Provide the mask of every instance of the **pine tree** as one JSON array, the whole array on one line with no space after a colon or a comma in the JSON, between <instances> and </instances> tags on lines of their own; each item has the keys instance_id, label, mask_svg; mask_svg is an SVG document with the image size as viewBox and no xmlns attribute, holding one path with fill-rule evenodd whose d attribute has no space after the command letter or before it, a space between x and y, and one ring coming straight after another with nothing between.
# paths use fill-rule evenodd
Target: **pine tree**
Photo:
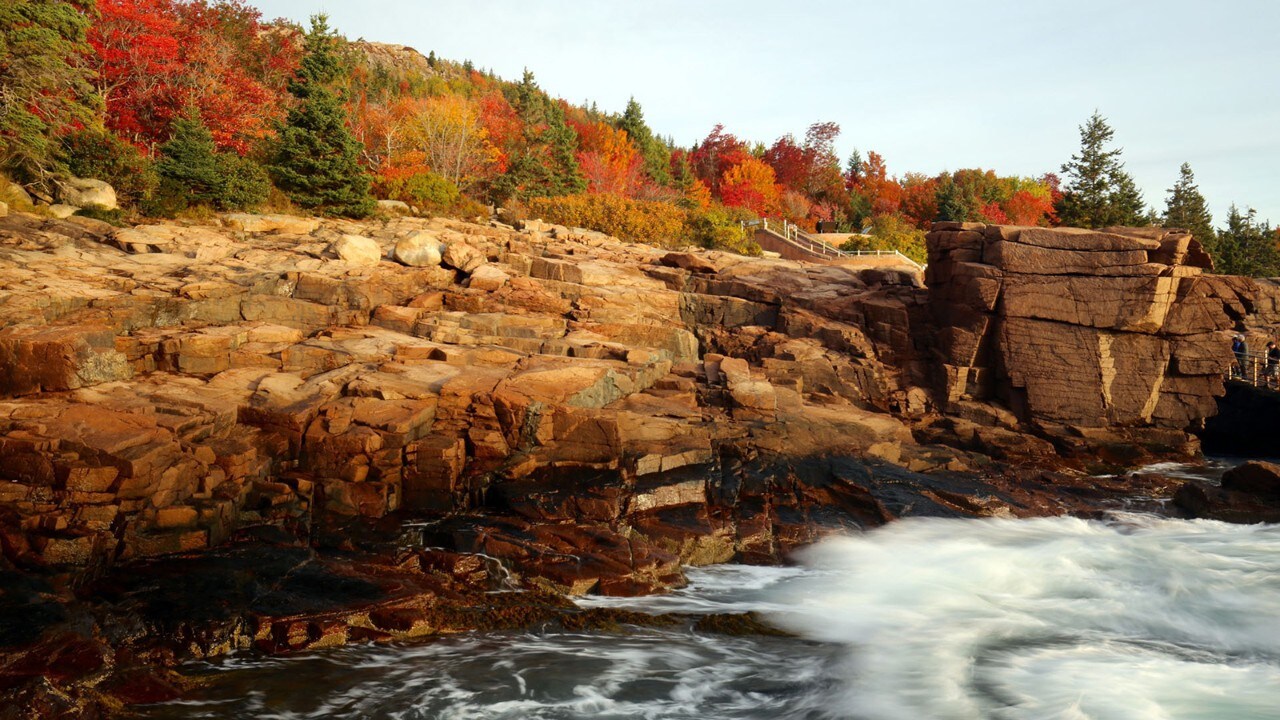
<instances>
[{"instance_id":1,"label":"pine tree","mask_svg":"<svg viewBox=\"0 0 1280 720\"><path fill-rule=\"evenodd\" d=\"M507 172L494 183L494 202L502 202L511 197L525 198L568 195L584 192L587 186L576 159L577 133L567 124L561 104L549 97L537 86L532 73L526 70L521 83L517 85L511 95L511 101L524 127L523 148L516 156Z\"/></svg>"},{"instance_id":2,"label":"pine tree","mask_svg":"<svg viewBox=\"0 0 1280 720\"><path fill-rule=\"evenodd\" d=\"M1178 181L1170 188L1162 221L1165 227L1186 229L1205 247L1211 246L1215 239L1215 233L1212 223L1212 217L1208 209L1205 199L1198 189L1191 167L1188 163L1182 163Z\"/></svg>"},{"instance_id":3,"label":"pine tree","mask_svg":"<svg viewBox=\"0 0 1280 720\"><path fill-rule=\"evenodd\" d=\"M1280 250L1277 246L1275 237L1269 224L1256 222L1256 210L1249 208L1243 213L1233 204L1229 211L1226 227L1218 232L1213 243L1207 248L1215 259L1215 268L1219 273L1260 277L1280 277Z\"/></svg>"},{"instance_id":4,"label":"pine tree","mask_svg":"<svg viewBox=\"0 0 1280 720\"><path fill-rule=\"evenodd\" d=\"M89 82L90 70L79 60L91 51L85 40L94 4L91 0L3 0L0 4L0 171L9 171L21 180L40 181L63 169L57 159L55 134L78 124L89 125L99 102Z\"/></svg>"},{"instance_id":5,"label":"pine tree","mask_svg":"<svg viewBox=\"0 0 1280 720\"><path fill-rule=\"evenodd\" d=\"M1119 225L1145 225L1146 205L1133 179L1125 170L1120 159L1122 148L1109 149L1107 145L1113 138L1114 132L1096 110L1086 124L1080 127L1081 151L1060 168L1068 180L1058 211L1061 222L1066 225L1091 228Z\"/></svg>"},{"instance_id":6,"label":"pine tree","mask_svg":"<svg viewBox=\"0 0 1280 720\"><path fill-rule=\"evenodd\" d=\"M288 91L297 101L278 130L279 137L269 169L278 187L299 206L328 214L357 218L369 215L377 207L369 192L371 179L359 163L362 146L349 130L343 105L331 87L344 71L338 52L339 39L328 27L326 15L313 16L304 44L304 55L299 70Z\"/></svg>"},{"instance_id":7,"label":"pine tree","mask_svg":"<svg viewBox=\"0 0 1280 720\"><path fill-rule=\"evenodd\" d=\"M628 102L623 114L616 124L618 128L625 131L638 148L644 160L645 171L656 183L665 187L672 187L674 180L670 172L671 156L670 149L657 138L644 120L643 113L640 105L633 97Z\"/></svg>"},{"instance_id":8,"label":"pine tree","mask_svg":"<svg viewBox=\"0 0 1280 720\"><path fill-rule=\"evenodd\" d=\"M188 109L173 125L172 136L160 148L161 157L155 168L168 192L181 192L187 201L212 202L219 196L222 182L217 154L217 147L211 132L203 123L195 109Z\"/></svg>"},{"instance_id":9,"label":"pine tree","mask_svg":"<svg viewBox=\"0 0 1280 720\"><path fill-rule=\"evenodd\" d=\"M256 163L233 152L219 152L211 132L194 108L189 108L174 122L171 138L160 147L160 158L156 165L156 173L160 180L160 200L149 208L154 213L164 215L178 212L192 203L212 205L221 210L235 210L251 208L265 202L270 192L270 181L264 169Z\"/></svg>"}]
</instances>

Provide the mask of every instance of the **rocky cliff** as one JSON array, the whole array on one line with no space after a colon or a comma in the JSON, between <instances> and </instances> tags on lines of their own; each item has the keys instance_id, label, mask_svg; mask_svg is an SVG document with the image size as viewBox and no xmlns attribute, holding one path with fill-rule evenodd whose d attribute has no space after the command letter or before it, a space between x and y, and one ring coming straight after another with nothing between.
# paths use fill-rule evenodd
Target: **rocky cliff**
<instances>
[{"instance_id":1,"label":"rocky cliff","mask_svg":"<svg viewBox=\"0 0 1280 720\"><path fill-rule=\"evenodd\" d=\"M393 639L563 615L563 594L652 592L680 584L682 563L774 562L826 532L876 525L904 515L1007 516L1091 511L1108 498L1172 492L1163 480L1090 477L1079 471L1103 459L1122 465L1147 456L1128 447L1185 455L1196 448L1184 431L1212 412L1229 356L1224 330L1280 319L1270 284L1202 275L1207 261L1185 234L1125 230L1102 232L941 224L931 235L927 290L912 274L636 246L590 232L532 222L523 228L410 218L362 223L277 216L226 215L215 224L118 228L82 218L52 220L16 213L0 221L0 601L12 622L0 625L0 648L23 647L0 677L32 693L42 657L76 639L70 678L87 652L103 667L160 663L247 646L275 652L364 639ZM487 593L496 585L534 593L500 608ZM111 641L109 628L144 623L152 632Z\"/></svg>"},{"instance_id":2,"label":"rocky cliff","mask_svg":"<svg viewBox=\"0 0 1280 720\"><path fill-rule=\"evenodd\" d=\"M1188 234L1176 230L1118 228L1095 232L1065 228L1025 228L943 223L929 233L931 306L940 330L941 381L946 404L996 399L1011 408L1020 419L1044 427L1059 425L1087 428L1186 430L1214 413L1231 359L1228 331L1237 327L1242 313L1231 313L1232 302L1223 291L1230 282L1203 275L1212 262Z\"/></svg>"}]
</instances>

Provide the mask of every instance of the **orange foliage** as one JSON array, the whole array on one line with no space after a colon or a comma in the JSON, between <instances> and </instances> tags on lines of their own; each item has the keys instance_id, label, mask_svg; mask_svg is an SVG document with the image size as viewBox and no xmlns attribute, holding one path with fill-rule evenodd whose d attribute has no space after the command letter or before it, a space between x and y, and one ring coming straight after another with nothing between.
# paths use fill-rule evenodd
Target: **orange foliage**
<instances>
[{"instance_id":1,"label":"orange foliage","mask_svg":"<svg viewBox=\"0 0 1280 720\"><path fill-rule=\"evenodd\" d=\"M635 197L646 183L643 167L643 159L636 147L630 140L626 132L601 122L578 125L579 149L577 157L582 172L588 183L588 192L613 194L625 197Z\"/></svg>"},{"instance_id":2,"label":"orange foliage","mask_svg":"<svg viewBox=\"0 0 1280 720\"><path fill-rule=\"evenodd\" d=\"M725 171L720 184L722 202L727 206L747 209L759 216L766 216L776 211L779 207L780 195L773 168L761 160L749 156Z\"/></svg>"},{"instance_id":3,"label":"orange foliage","mask_svg":"<svg viewBox=\"0 0 1280 720\"><path fill-rule=\"evenodd\" d=\"M873 151L868 154L862 175L855 186L870 202L872 215L891 215L898 212L902 204L903 190L897 181L888 177L886 164L882 156Z\"/></svg>"},{"instance_id":4,"label":"orange foliage","mask_svg":"<svg viewBox=\"0 0 1280 720\"><path fill-rule=\"evenodd\" d=\"M686 193L685 197L689 206L694 209L700 211L706 211L711 207L713 200L710 188L701 179L693 178Z\"/></svg>"}]
</instances>

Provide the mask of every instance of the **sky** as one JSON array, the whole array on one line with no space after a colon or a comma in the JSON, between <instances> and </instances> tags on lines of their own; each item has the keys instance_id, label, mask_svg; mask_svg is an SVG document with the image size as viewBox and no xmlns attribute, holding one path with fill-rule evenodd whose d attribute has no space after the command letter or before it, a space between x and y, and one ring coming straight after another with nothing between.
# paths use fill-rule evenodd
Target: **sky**
<instances>
[{"instance_id":1,"label":"sky","mask_svg":"<svg viewBox=\"0 0 1280 720\"><path fill-rule=\"evenodd\" d=\"M1182 163L1188 161L1220 227L1231 204L1256 208L1259 218L1280 224L1280 6L1278 0L1069 0L1050 3L1036 0L789 0L644 0L249 0L267 17L303 21L319 11L346 37L404 45L476 66L515 81L528 68L545 91L573 102L596 102L601 110L618 112L635 96L654 131L686 147L706 136L717 122L744 141L771 143L788 132L800 138L814 122L835 121L843 130L837 146L845 157L855 148L884 155L891 175L982 167L1008 176L1053 173L1079 149L1079 128L1095 110L1104 115L1147 202L1161 211Z\"/></svg>"}]
</instances>

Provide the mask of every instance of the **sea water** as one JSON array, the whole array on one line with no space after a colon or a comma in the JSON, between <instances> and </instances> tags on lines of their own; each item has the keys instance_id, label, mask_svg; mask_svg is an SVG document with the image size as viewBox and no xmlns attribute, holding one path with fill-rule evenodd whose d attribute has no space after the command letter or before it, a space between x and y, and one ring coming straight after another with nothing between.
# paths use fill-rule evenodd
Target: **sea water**
<instances>
[{"instance_id":1,"label":"sea water","mask_svg":"<svg viewBox=\"0 0 1280 720\"><path fill-rule=\"evenodd\" d=\"M1137 514L1117 514L1107 519L962 520L906 519L866 533L828 539L797 554L795 567L760 568L731 565L689 570L690 586L668 596L628 599L585 598L581 604L695 614L757 612L790 637L718 635L683 625L608 633L541 632L469 635L413 645L352 647L273 660L243 655L193 669L210 677L210 686L191 699L146 711L152 718L449 718L485 720L535 718L763 718L1116 720L1280 718L1280 526L1176 520Z\"/></svg>"}]
</instances>

